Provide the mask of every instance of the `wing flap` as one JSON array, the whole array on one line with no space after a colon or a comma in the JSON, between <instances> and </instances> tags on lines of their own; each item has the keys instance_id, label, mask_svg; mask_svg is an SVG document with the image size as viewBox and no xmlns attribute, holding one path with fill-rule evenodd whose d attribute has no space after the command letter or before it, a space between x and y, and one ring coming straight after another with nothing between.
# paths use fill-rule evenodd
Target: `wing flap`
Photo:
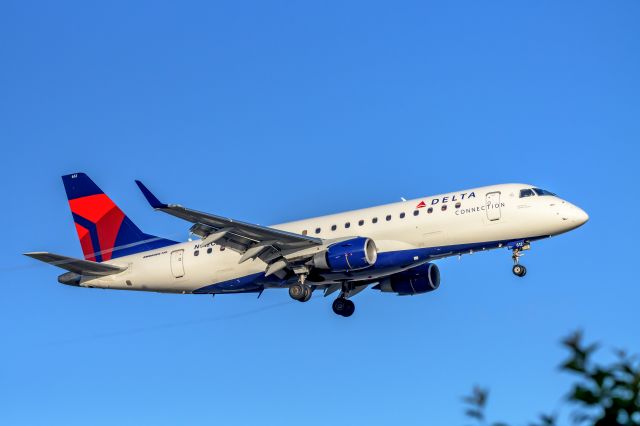
<instances>
[{"instance_id":1,"label":"wing flap","mask_svg":"<svg viewBox=\"0 0 640 426\"><path fill-rule=\"evenodd\" d=\"M104 276L109 275L116 274L125 270L126 268L113 265L78 259L47 252L31 252L24 255L80 275Z\"/></svg>"}]
</instances>

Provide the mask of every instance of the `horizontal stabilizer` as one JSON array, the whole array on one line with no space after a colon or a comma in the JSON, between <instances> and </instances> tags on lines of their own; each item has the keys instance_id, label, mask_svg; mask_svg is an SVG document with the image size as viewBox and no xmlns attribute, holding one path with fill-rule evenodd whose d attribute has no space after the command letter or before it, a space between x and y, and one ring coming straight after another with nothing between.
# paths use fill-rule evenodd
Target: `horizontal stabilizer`
<instances>
[{"instance_id":1,"label":"horizontal stabilizer","mask_svg":"<svg viewBox=\"0 0 640 426\"><path fill-rule=\"evenodd\" d=\"M107 264L73 258L46 252L31 252L24 255L80 275L104 276L109 275L116 274L125 270L127 268Z\"/></svg>"}]
</instances>

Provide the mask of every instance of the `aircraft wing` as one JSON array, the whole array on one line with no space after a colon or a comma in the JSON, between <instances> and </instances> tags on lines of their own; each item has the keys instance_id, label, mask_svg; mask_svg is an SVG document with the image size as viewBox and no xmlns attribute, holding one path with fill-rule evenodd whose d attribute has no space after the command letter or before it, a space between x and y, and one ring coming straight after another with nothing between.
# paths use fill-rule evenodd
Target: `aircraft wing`
<instances>
[{"instance_id":1,"label":"aircraft wing","mask_svg":"<svg viewBox=\"0 0 640 426\"><path fill-rule=\"evenodd\" d=\"M25 255L35 259L81 275L105 276L115 274L123 271L127 268L107 264L73 258L46 252L32 252L28 253L25 253Z\"/></svg>"},{"instance_id":2,"label":"aircraft wing","mask_svg":"<svg viewBox=\"0 0 640 426\"><path fill-rule=\"evenodd\" d=\"M189 230L202 238L201 246L214 242L243 254L239 263L249 259L259 258L268 264L282 257L283 253L289 253L323 245L322 239L289 232L219 216L194 210L175 204L166 204L159 201L142 182L136 180L136 183L151 206L156 209L195 224Z\"/></svg>"}]
</instances>

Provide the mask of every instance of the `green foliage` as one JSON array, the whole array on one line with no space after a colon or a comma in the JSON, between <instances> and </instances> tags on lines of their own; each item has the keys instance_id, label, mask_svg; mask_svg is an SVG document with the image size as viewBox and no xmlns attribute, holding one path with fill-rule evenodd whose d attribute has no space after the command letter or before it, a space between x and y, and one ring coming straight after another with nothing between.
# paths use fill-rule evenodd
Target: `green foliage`
<instances>
[{"instance_id":1,"label":"green foliage","mask_svg":"<svg viewBox=\"0 0 640 426\"><path fill-rule=\"evenodd\" d=\"M574 407L573 418L574 423L583 426L640 426L640 364L637 357L628 355L625 351L615 351L615 360L606 365L600 365L593 361L593 355L600 346L596 344L584 344L582 332L576 332L563 340L562 344L570 353L568 358L560 367L562 371L578 376L567 397L567 402ZM489 394L488 390L475 386L470 395L464 398L466 416L481 425L508 426L501 422L487 423L485 410ZM558 423L555 416L545 414L529 426L554 426Z\"/></svg>"}]
</instances>

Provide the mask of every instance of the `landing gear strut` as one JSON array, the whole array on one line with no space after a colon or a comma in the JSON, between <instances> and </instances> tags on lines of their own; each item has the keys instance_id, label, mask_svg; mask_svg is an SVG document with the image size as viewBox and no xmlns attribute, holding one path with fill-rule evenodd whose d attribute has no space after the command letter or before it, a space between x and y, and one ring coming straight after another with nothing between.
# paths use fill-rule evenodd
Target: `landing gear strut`
<instances>
[{"instance_id":1,"label":"landing gear strut","mask_svg":"<svg viewBox=\"0 0 640 426\"><path fill-rule=\"evenodd\" d=\"M289 286L289 294L292 299L302 302L307 302L311 298L313 290L311 286L301 283L297 283Z\"/></svg>"},{"instance_id":2,"label":"landing gear strut","mask_svg":"<svg viewBox=\"0 0 640 426\"><path fill-rule=\"evenodd\" d=\"M333 303L332 307L334 312L335 313L344 317L348 317L352 315L355 310L355 306L352 301L341 296L336 299Z\"/></svg>"},{"instance_id":3,"label":"landing gear strut","mask_svg":"<svg viewBox=\"0 0 640 426\"><path fill-rule=\"evenodd\" d=\"M513 251L512 260L513 258L514 265L512 269L513 274L519 277L523 277L526 275L527 271L526 267L523 265L519 264L519 259L522 255L522 248L514 248Z\"/></svg>"}]
</instances>

